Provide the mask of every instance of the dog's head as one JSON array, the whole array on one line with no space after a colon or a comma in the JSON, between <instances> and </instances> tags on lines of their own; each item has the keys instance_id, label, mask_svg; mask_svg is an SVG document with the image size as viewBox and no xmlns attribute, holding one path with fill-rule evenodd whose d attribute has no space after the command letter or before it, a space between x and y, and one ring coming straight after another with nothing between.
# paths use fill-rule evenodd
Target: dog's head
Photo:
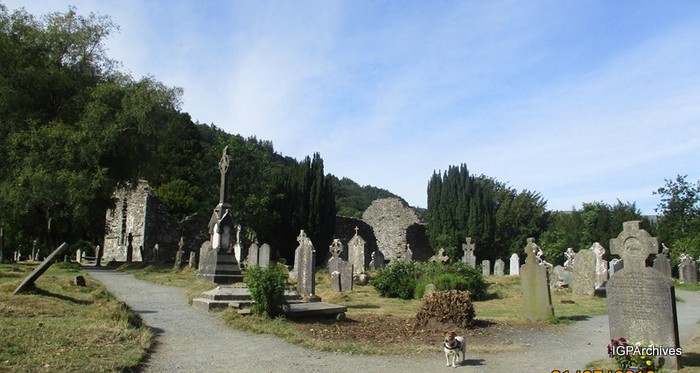
<instances>
[{"instance_id":1,"label":"dog's head","mask_svg":"<svg viewBox=\"0 0 700 373\"><path fill-rule=\"evenodd\" d=\"M447 331L444 333L444 337L445 343L449 344L448 345L453 343L454 340L457 335L454 331Z\"/></svg>"}]
</instances>

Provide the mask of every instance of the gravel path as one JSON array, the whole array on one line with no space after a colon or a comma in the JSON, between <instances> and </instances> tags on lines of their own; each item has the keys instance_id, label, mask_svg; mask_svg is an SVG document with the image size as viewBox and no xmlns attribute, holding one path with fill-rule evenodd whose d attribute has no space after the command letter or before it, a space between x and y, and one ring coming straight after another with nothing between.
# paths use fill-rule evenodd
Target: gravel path
<instances>
[{"instance_id":1,"label":"gravel path","mask_svg":"<svg viewBox=\"0 0 700 373\"><path fill-rule=\"evenodd\" d=\"M274 337L244 333L226 328L216 315L207 313L189 306L183 291L179 288L157 285L135 279L132 275L104 269L87 269L90 275L103 283L111 293L131 307L154 330L156 342L153 351L143 365L143 372L339 372L425 372L434 369L446 369L444 355L408 357L404 356L356 356L312 351L288 344ZM527 349L516 352L489 354L468 352L465 364L457 368L463 372L510 372L514 366L532 372L550 372L554 370L582 370L588 362L606 358L606 346L609 341L607 316L598 316L576 322L559 332L546 332L535 330L521 332L503 343L527 345ZM679 291L677 295L684 300L678 303L679 327L682 343L693 337L697 328L698 315L696 311L700 305L700 293ZM440 343L441 336L436 336L436 343Z\"/></svg>"}]
</instances>

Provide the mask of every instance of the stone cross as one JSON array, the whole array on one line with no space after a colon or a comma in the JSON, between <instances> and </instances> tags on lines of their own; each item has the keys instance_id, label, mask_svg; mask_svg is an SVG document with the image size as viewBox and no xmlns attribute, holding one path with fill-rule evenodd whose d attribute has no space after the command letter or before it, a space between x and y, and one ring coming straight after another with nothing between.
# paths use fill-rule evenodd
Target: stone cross
<instances>
[{"instance_id":1,"label":"stone cross","mask_svg":"<svg viewBox=\"0 0 700 373\"><path fill-rule=\"evenodd\" d=\"M520 267L520 276L523 299L523 316L528 319L537 320L546 320L554 315L552 304L548 277L549 275L547 267L539 264L536 258L539 247L535 242L534 238L528 238L525 250L526 255L525 264Z\"/></svg>"},{"instance_id":2,"label":"stone cross","mask_svg":"<svg viewBox=\"0 0 700 373\"><path fill-rule=\"evenodd\" d=\"M476 268L476 258L474 253L475 249L475 243L471 237L465 237L465 243L462 244L462 249L464 253L462 259L463 262L469 265L473 268Z\"/></svg>"},{"instance_id":3,"label":"stone cross","mask_svg":"<svg viewBox=\"0 0 700 373\"><path fill-rule=\"evenodd\" d=\"M572 270L576 253L574 252L573 248L568 247L564 253L566 260L563 266L565 270Z\"/></svg>"},{"instance_id":4,"label":"stone cross","mask_svg":"<svg viewBox=\"0 0 700 373\"><path fill-rule=\"evenodd\" d=\"M596 274L595 289L603 288L608 279L608 265L607 261L603 259L603 255L604 255L606 251L604 247L597 242L595 242L590 249L594 252L596 256L595 267L595 276Z\"/></svg>"},{"instance_id":5,"label":"stone cross","mask_svg":"<svg viewBox=\"0 0 700 373\"><path fill-rule=\"evenodd\" d=\"M219 168L221 176L220 181L220 189L219 204L225 204L228 198L230 185L229 184L229 174L230 156L228 153L228 145L223 148L222 157L219 162Z\"/></svg>"},{"instance_id":6,"label":"stone cross","mask_svg":"<svg viewBox=\"0 0 700 373\"><path fill-rule=\"evenodd\" d=\"M668 277L672 279L672 272L670 260L668 258L668 254L670 249L663 244L662 245L662 252L657 254L653 262L653 268L659 271Z\"/></svg>"},{"instance_id":7,"label":"stone cross","mask_svg":"<svg viewBox=\"0 0 700 373\"><path fill-rule=\"evenodd\" d=\"M606 296L608 304L608 314L611 339L625 338L633 343L653 341L657 345L667 348L679 347L679 340L675 299L675 290L672 282L668 277L656 270L645 266L645 260L650 255L659 253L659 240L640 228L640 221L623 222L623 231L614 239L610 239L611 254L622 256L624 267L615 273L609 280L606 286ZM658 357L664 359L664 369L678 370L680 365L679 356L668 356Z\"/></svg>"},{"instance_id":8,"label":"stone cross","mask_svg":"<svg viewBox=\"0 0 700 373\"><path fill-rule=\"evenodd\" d=\"M328 264L329 273L331 278L331 284L334 291L341 292L352 290L353 286L353 265L340 257L342 250L342 242L338 239L334 239L329 248L332 256L329 261Z\"/></svg>"}]
</instances>

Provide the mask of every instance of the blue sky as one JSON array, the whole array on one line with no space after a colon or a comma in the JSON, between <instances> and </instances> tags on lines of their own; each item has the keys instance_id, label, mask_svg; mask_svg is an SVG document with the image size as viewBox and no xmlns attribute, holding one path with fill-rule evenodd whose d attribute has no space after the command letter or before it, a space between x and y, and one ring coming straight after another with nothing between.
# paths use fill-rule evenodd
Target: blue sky
<instances>
[{"instance_id":1,"label":"blue sky","mask_svg":"<svg viewBox=\"0 0 700 373\"><path fill-rule=\"evenodd\" d=\"M660 199L651 193L679 174L700 181L700 2L694 1L238 1L102 1L0 0L12 10L22 6L35 15L67 10L70 3L82 14L93 12L110 17L121 29L107 41L108 53L136 78L150 74L165 84L184 88L182 109L201 123L213 124L230 132L272 141L279 153L299 159L319 151L329 173L393 191L415 206L426 207L426 187L432 172L465 162L471 173L491 176L516 189L541 192L550 210L569 210L586 202L636 202L643 213L652 214Z\"/></svg>"}]
</instances>

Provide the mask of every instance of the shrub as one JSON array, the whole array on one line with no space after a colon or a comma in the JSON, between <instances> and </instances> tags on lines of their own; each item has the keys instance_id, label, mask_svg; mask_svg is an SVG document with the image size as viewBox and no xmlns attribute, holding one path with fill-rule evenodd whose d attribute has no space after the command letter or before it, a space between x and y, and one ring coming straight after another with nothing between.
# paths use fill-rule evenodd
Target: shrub
<instances>
[{"instance_id":1,"label":"shrub","mask_svg":"<svg viewBox=\"0 0 700 373\"><path fill-rule=\"evenodd\" d=\"M454 325L464 328L472 327L475 316L475 312L469 291L439 291L431 294L423 300L423 302L415 317L414 327L426 326L430 321L436 322L441 324Z\"/></svg>"},{"instance_id":2,"label":"shrub","mask_svg":"<svg viewBox=\"0 0 700 373\"><path fill-rule=\"evenodd\" d=\"M288 303L284 295L286 280L286 275L281 266L272 262L268 268L264 268L257 266L252 266L247 269L245 275L245 282L250 292L252 300L255 302L251 309L254 314L273 318L282 314Z\"/></svg>"},{"instance_id":3,"label":"shrub","mask_svg":"<svg viewBox=\"0 0 700 373\"><path fill-rule=\"evenodd\" d=\"M488 284L484 280L481 272L461 262L454 263L447 265L440 263L431 262L422 264L422 275L415 289L415 296L417 299L423 297L425 290L425 286L430 283L434 284L437 290L454 290L469 291L472 299L477 300L481 299L485 296Z\"/></svg>"},{"instance_id":4,"label":"shrub","mask_svg":"<svg viewBox=\"0 0 700 373\"><path fill-rule=\"evenodd\" d=\"M420 272L416 263L409 261L397 261L379 270L376 274L371 283L381 296L394 298L409 299L413 298L417 282Z\"/></svg>"}]
</instances>

